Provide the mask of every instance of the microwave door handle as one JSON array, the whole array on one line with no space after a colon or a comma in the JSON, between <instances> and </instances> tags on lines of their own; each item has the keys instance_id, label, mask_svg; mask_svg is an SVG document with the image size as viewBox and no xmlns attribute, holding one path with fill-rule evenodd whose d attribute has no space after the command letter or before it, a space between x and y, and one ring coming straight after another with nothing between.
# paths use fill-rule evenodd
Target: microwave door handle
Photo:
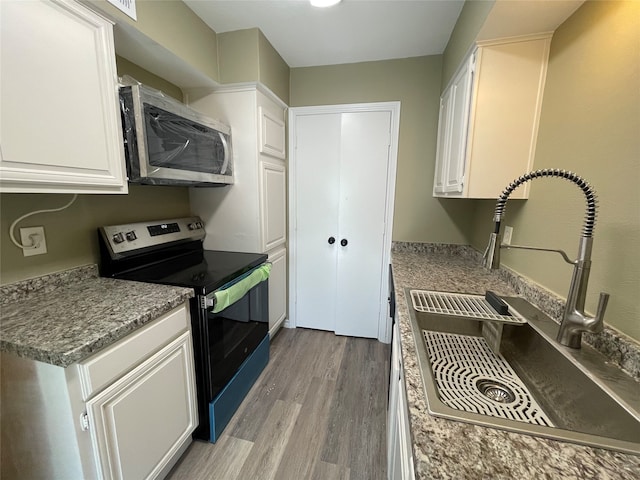
<instances>
[{"instance_id":1,"label":"microwave door handle","mask_svg":"<svg viewBox=\"0 0 640 480\"><path fill-rule=\"evenodd\" d=\"M224 152L224 159L220 174L223 175L225 174L228 166L229 160L229 150L227 141L224 136L223 132L218 132L219 135L223 146Z\"/></svg>"}]
</instances>

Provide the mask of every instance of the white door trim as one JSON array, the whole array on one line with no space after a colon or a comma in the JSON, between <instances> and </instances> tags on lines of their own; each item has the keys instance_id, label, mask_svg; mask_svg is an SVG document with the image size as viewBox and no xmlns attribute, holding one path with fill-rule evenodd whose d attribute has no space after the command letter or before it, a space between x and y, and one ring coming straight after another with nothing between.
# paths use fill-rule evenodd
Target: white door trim
<instances>
[{"instance_id":1,"label":"white door trim","mask_svg":"<svg viewBox=\"0 0 640 480\"><path fill-rule=\"evenodd\" d=\"M400 102L384 102L334 105L303 107L294 107L289 109L289 137L288 141L289 155L289 297L289 317L284 324L286 328L296 328L296 288L297 284L296 271L297 245L296 229L297 207L295 200L297 188L296 182L297 168L296 143L296 121L298 116L321 114L349 113L371 111L387 111L391 113L389 160L387 175L384 248L381 270L382 276L380 297L381 305L378 323L378 340L388 344L391 340L391 321L388 315L389 265L392 239L398 143L399 138Z\"/></svg>"}]
</instances>

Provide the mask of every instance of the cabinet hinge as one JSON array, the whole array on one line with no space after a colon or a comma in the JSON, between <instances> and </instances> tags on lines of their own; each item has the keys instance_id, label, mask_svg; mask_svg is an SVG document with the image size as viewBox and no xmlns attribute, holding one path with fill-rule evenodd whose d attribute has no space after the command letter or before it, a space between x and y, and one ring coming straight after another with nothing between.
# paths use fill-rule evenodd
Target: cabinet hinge
<instances>
[{"instance_id":1,"label":"cabinet hinge","mask_svg":"<svg viewBox=\"0 0 640 480\"><path fill-rule=\"evenodd\" d=\"M89 418L87 413L85 412L81 415L80 419L80 423L82 431L88 431L90 428Z\"/></svg>"}]
</instances>

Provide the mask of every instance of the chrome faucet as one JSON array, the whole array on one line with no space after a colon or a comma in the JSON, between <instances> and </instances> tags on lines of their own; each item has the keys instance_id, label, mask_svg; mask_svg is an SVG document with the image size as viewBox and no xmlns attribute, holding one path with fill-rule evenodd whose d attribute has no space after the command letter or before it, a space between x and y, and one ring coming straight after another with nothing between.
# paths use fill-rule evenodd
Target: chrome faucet
<instances>
[{"instance_id":1,"label":"chrome faucet","mask_svg":"<svg viewBox=\"0 0 640 480\"><path fill-rule=\"evenodd\" d=\"M595 317L590 317L584 312L584 308L591 263L591 257L593 237L597 206L595 191L585 180L572 172L556 169L544 169L528 173L518 178L508 185L497 200L494 216L494 231L490 236L489 243L483 257L483 266L488 269L498 269L500 264L500 248L524 249L540 251L549 251L561 254L566 262L574 266L573 274L561 323L556 340L563 345L573 348L581 348L582 332L597 333L603 331L603 318L609 298L609 294L601 292ZM587 212L580 239L577 259L572 261L563 250L534 247L502 244L500 228L508 197L514 190L527 181L542 177L557 177L566 179L576 184L584 192L587 203Z\"/></svg>"}]
</instances>

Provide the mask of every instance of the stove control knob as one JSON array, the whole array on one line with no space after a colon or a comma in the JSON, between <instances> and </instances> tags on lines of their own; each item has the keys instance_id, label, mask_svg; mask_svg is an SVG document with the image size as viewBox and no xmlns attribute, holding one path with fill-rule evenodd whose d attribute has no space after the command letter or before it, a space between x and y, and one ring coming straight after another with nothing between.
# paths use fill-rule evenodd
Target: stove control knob
<instances>
[{"instance_id":1,"label":"stove control knob","mask_svg":"<svg viewBox=\"0 0 640 480\"><path fill-rule=\"evenodd\" d=\"M137 237L135 233L135 231L130 231L125 234L127 242L128 241L132 241L137 239Z\"/></svg>"},{"instance_id":2,"label":"stove control knob","mask_svg":"<svg viewBox=\"0 0 640 480\"><path fill-rule=\"evenodd\" d=\"M188 229L191 230L196 230L200 228L201 228L201 226L200 222L196 222L188 224Z\"/></svg>"},{"instance_id":3,"label":"stove control knob","mask_svg":"<svg viewBox=\"0 0 640 480\"><path fill-rule=\"evenodd\" d=\"M112 239L115 244L119 244L123 242L124 242L125 239L122 233L117 233L113 235Z\"/></svg>"}]
</instances>

